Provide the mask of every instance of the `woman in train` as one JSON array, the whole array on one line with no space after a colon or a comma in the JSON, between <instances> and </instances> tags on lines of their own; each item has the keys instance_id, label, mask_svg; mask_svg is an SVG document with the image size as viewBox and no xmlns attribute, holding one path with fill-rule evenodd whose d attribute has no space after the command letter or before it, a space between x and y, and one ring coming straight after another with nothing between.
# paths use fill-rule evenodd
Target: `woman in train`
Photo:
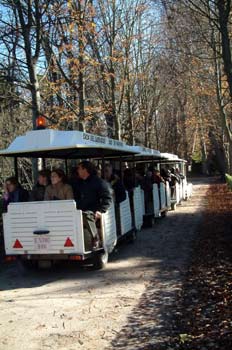
<instances>
[{"instance_id":1,"label":"woman in train","mask_svg":"<svg viewBox=\"0 0 232 350\"><path fill-rule=\"evenodd\" d=\"M71 186L70 185L66 183L66 177L64 171L61 169L54 169L51 173L51 184L47 186L45 191L44 200L63 200L74 199L73 191Z\"/></svg>"},{"instance_id":2,"label":"woman in train","mask_svg":"<svg viewBox=\"0 0 232 350\"><path fill-rule=\"evenodd\" d=\"M157 187L160 187L160 183L165 183L165 181L163 177L161 175L159 170L155 169L153 172L153 183L155 183L159 186Z\"/></svg>"}]
</instances>

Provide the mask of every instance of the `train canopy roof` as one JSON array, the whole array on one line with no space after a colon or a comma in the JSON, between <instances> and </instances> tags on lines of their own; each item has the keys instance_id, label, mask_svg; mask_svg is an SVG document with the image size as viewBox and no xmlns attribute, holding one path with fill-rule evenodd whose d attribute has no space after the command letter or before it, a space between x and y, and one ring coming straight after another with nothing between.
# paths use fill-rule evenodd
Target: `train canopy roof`
<instances>
[{"instance_id":1,"label":"train canopy roof","mask_svg":"<svg viewBox=\"0 0 232 350\"><path fill-rule=\"evenodd\" d=\"M148 157L157 158L161 158L161 154L160 151L153 149L148 148L141 146L133 146L133 150L138 153L136 156L136 158L140 156L141 157Z\"/></svg>"},{"instance_id":2,"label":"train canopy roof","mask_svg":"<svg viewBox=\"0 0 232 350\"><path fill-rule=\"evenodd\" d=\"M123 160L126 161L130 162L131 161L142 162L146 162L154 160L160 160L161 158L161 153L157 150L152 149L141 146L130 146L132 150L136 153L134 156L127 156L123 157Z\"/></svg>"},{"instance_id":3,"label":"train canopy roof","mask_svg":"<svg viewBox=\"0 0 232 350\"><path fill-rule=\"evenodd\" d=\"M25 135L16 137L14 141L10 144L8 148L0 151L0 156L12 157L49 158L69 159L84 158L97 158L105 156L107 157L130 155L139 153L132 147L125 144L124 142L106 137L92 134L78 131L63 131L48 129L43 130L28 131Z\"/></svg>"},{"instance_id":4,"label":"train canopy roof","mask_svg":"<svg viewBox=\"0 0 232 350\"><path fill-rule=\"evenodd\" d=\"M163 159L161 159L163 163L174 162L186 162L186 160L184 160L178 157L177 155L169 153L161 153L161 158Z\"/></svg>"}]
</instances>

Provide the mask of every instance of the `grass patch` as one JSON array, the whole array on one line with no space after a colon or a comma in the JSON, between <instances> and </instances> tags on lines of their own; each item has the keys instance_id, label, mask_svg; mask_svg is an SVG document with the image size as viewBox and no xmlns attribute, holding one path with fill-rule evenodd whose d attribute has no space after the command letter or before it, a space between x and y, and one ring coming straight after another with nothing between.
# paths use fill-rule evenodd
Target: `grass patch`
<instances>
[{"instance_id":1,"label":"grass patch","mask_svg":"<svg viewBox=\"0 0 232 350\"><path fill-rule=\"evenodd\" d=\"M228 174L226 174L226 180L227 184L230 189L231 191L232 189L232 176Z\"/></svg>"}]
</instances>

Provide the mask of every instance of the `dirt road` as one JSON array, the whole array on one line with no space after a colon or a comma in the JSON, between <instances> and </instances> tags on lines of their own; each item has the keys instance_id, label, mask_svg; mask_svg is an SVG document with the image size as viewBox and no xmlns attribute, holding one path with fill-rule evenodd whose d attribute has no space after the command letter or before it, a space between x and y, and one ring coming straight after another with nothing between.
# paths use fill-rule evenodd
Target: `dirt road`
<instances>
[{"instance_id":1,"label":"dirt road","mask_svg":"<svg viewBox=\"0 0 232 350\"><path fill-rule=\"evenodd\" d=\"M95 272L76 267L74 263L46 271L26 272L21 270L15 265L1 266L0 271L0 350L26 350L57 349L62 350L91 349L152 349L155 344L161 344L166 336L164 330L165 324L171 317L166 308L175 301L175 297L181 286L181 277L184 272L194 238L197 231L204 207L204 197L209 185L197 182L194 186L194 194L192 199L178 207L176 211L168 213L167 218L159 220L152 229L143 230L139 235L135 244L120 246L117 252L113 254L106 270Z\"/></svg>"}]
</instances>

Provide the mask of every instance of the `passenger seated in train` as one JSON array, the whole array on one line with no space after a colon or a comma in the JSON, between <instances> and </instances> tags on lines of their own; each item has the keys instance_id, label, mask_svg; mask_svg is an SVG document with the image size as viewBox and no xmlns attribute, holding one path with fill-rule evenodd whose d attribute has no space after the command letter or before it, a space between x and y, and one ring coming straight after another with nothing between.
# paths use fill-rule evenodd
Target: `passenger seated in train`
<instances>
[{"instance_id":1,"label":"passenger seated in train","mask_svg":"<svg viewBox=\"0 0 232 350\"><path fill-rule=\"evenodd\" d=\"M153 183L155 183L159 186L157 187L160 187L160 183L165 183L165 181L161 175L159 170L155 169L153 172Z\"/></svg>"},{"instance_id":2,"label":"passenger seated in train","mask_svg":"<svg viewBox=\"0 0 232 350\"><path fill-rule=\"evenodd\" d=\"M83 210L83 221L84 231L85 249L90 250L99 248L101 241L98 233L99 219L101 218L101 214L106 212L110 206L112 199L109 186L106 181L98 177L95 166L91 162L87 161L83 161L78 165L77 170L78 176L79 178L73 186L73 190L75 195L75 199L77 204L77 209Z\"/></svg>"},{"instance_id":3,"label":"passenger seated in train","mask_svg":"<svg viewBox=\"0 0 232 350\"><path fill-rule=\"evenodd\" d=\"M125 188L128 191L129 195L133 190L136 187L142 184L144 177L142 174L142 173L141 169L133 168L126 168L124 171L123 177L123 181Z\"/></svg>"},{"instance_id":4,"label":"passenger seated in train","mask_svg":"<svg viewBox=\"0 0 232 350\"><path fill-rule=\"evenodd\" d=\"M115 205L115 215L116 221L117 235L121 235L120 211L120 203L126 200L126 190L123 183L118 175L114 172L113 173L113 168L111 164L107 164L104 169L104 175L105 179L110 185L113 191L113 197Z\"/></svg>"},{"instance_id":5,"label":"passenger seated in train","mask_svg":"<svg viewBox=\"0 0 232 350\"><path fill-rule=\"evenodd\" d=\"M161 176L164 180L169 182L170 181L170 177L168 171L168 169L162 168L161 167L160 174Z\"/></svg>"},{"instance_id":6,"label":"passenger seated in train","mask_svg":"<svg viewBox=\"0 0 232 350\"><path fill-rule=\"evenodd\" d=\"M170 178L169 185L170 185L171 193L171 198L173 199L175 198L176 190L176 183L179 183L180 182L180 178L177 176L176 176L174 168L170 169L172 170L168 170L168 174Z\"/></svg>"},{"instance_id":7,"label":"passenger seated in train","mask_svg":"<svg viewBox=\"0 0 232 350\"><path fill-rule=\"evenodd\" d=\"M38 172L38 177L37 184L33 187L29 197L30 202L31 201L43 201L44 199L45 192L46 188L50 183L51 172L50 171L45 169Z\"/></svg>"},{"instance_id":8,"label":"passenger seated in train","mask_svg":"<svg viewBox=\"0 0 232 350\"><path fill-rule=\"evenodd\" d=\"M102 176L102 169L99 165L97 166L96 167L96 172L98 177L101 178Z\"/></svg>"},{"instance_id":9,"label":"passenger seated in train","mask_svg":"<svg viewBox=\"0 0 232 350\"><path fill-rule=\"evenodd\" d=\"M171 177L175 177L177 182L180 183L180 178L179 174L177 174L175 169L173 168L172 167L170 173L171 171Z\"/></svg>"},{"instance_id":10,"label":"passenger seated in train","mask_svg":"<svg viewBox=\"0 0 232 350\"><path fill-rule=\"evenodd\" d=\"M66 177L64 171L61 169L53 169L51 173L51 184L47 186L45 191L44 200L63 200L74 199L74 196L72 188L69 184L66 183Z\"/></svg>"},{"instance_id":11,"label":"passenger seated in train","mask_svg":"<svg viewBox=\"0 0 232 350\"><path fill-rule=\"evenodd\" d=\"M141 169L139 169L135 168L135 186L138 187L136 186L141 186L143 182L144 178L144 171Z\"/></svg>"},{"instance_id":12,"label":"passenger seated in train","mask_svg":"<svg viewBox=\"0 0 232 350\"><path fill-rule=\"evenodd\" d=\"M139 184L139 177L137 169L129 168L127 167L124 171L123 178L123 182L126 190L127 190L129 198L131 212L133 225L135 223L134 208L134 203L133 199L134 193L134 188L138 186ZM118 214L116 209L116 220L117 218L119 219L116 221L120 223L120 217L119 212ZM119 224L117 223L117 228L118 234L120 234L121 228L119 228Z\"/></svg>"},{"instance_id":13,"label":"passenger seated in train","mask_svg":"<svg viewBox=\"0 0 232 350\"><path fill-rule=\"evenodd\" d=\"M133 170L132 168L126 168L124 171L123 177L123 181L125 188L128 192L130 194L133 190L135 186L135 182Z\"/></svg>"},{"instance_id":14,"label":"passenger seated in train","mask_svg":"<svg viewBox=\"0 0 232 350\"><path fill-rule=\"evenodd\" d=\"M149 168L145 174L142 185L141 186L144 191L145 206L145 210L146 214L150 214L153 213L153 177L152 168Z\"/></svg>"},{"instance_id":15,"label":"passenger seated in train","mask_svg":"<svg viewBox=\"0 0 232 350\"><path fill-rule=\"evenodd\" d=\"M180 177L181 181L182 180L186 177L180 172L179 168L176 168L175 171L176 175Z\"/></svg>"},{"instance_id":16,"label":"passenger seated in train","mask_svg":"<svg viewBox=\"0 0 232 350\"><path fill-rule=\"evenodd\" d=\"M29 196L28 191L23 188L18 181L17 178L12 176L13 177L10 177L5 180L3 198L3 210L6 211L9 203L25 202L28 201Z\"/></svg>"},{"instance_id":17,"label":"passenger seated in train","mask_svg":"<svg viewBox=\"0 0 232 350\"><path fill-rule=\"evenodd\" d=\"M122 202L126 199L126 191L124 186L121 180L118 175L117 175L113 172L113 168L111 164L107 164L104 169L104 174L105 180L109 183L112 188L114 192L114 195L115 203L118 204Z\"/></svg>"},{"instance_id":18,"label":"passenger seated in train","mask_svg":"<svg viewBox=\"0 0 232 350\"><path fill-rule=\"evenodd\" d=\"M70 174L68 178L68 182L67 182L70 186L71 184L72 190L74 185L75 187L76 182L79 178L78 174L77 173L77 166L72 166L69 170L69 174ZM75 199L75 195L74 193L74 197Z\"/></svg>"}]
</instances>

